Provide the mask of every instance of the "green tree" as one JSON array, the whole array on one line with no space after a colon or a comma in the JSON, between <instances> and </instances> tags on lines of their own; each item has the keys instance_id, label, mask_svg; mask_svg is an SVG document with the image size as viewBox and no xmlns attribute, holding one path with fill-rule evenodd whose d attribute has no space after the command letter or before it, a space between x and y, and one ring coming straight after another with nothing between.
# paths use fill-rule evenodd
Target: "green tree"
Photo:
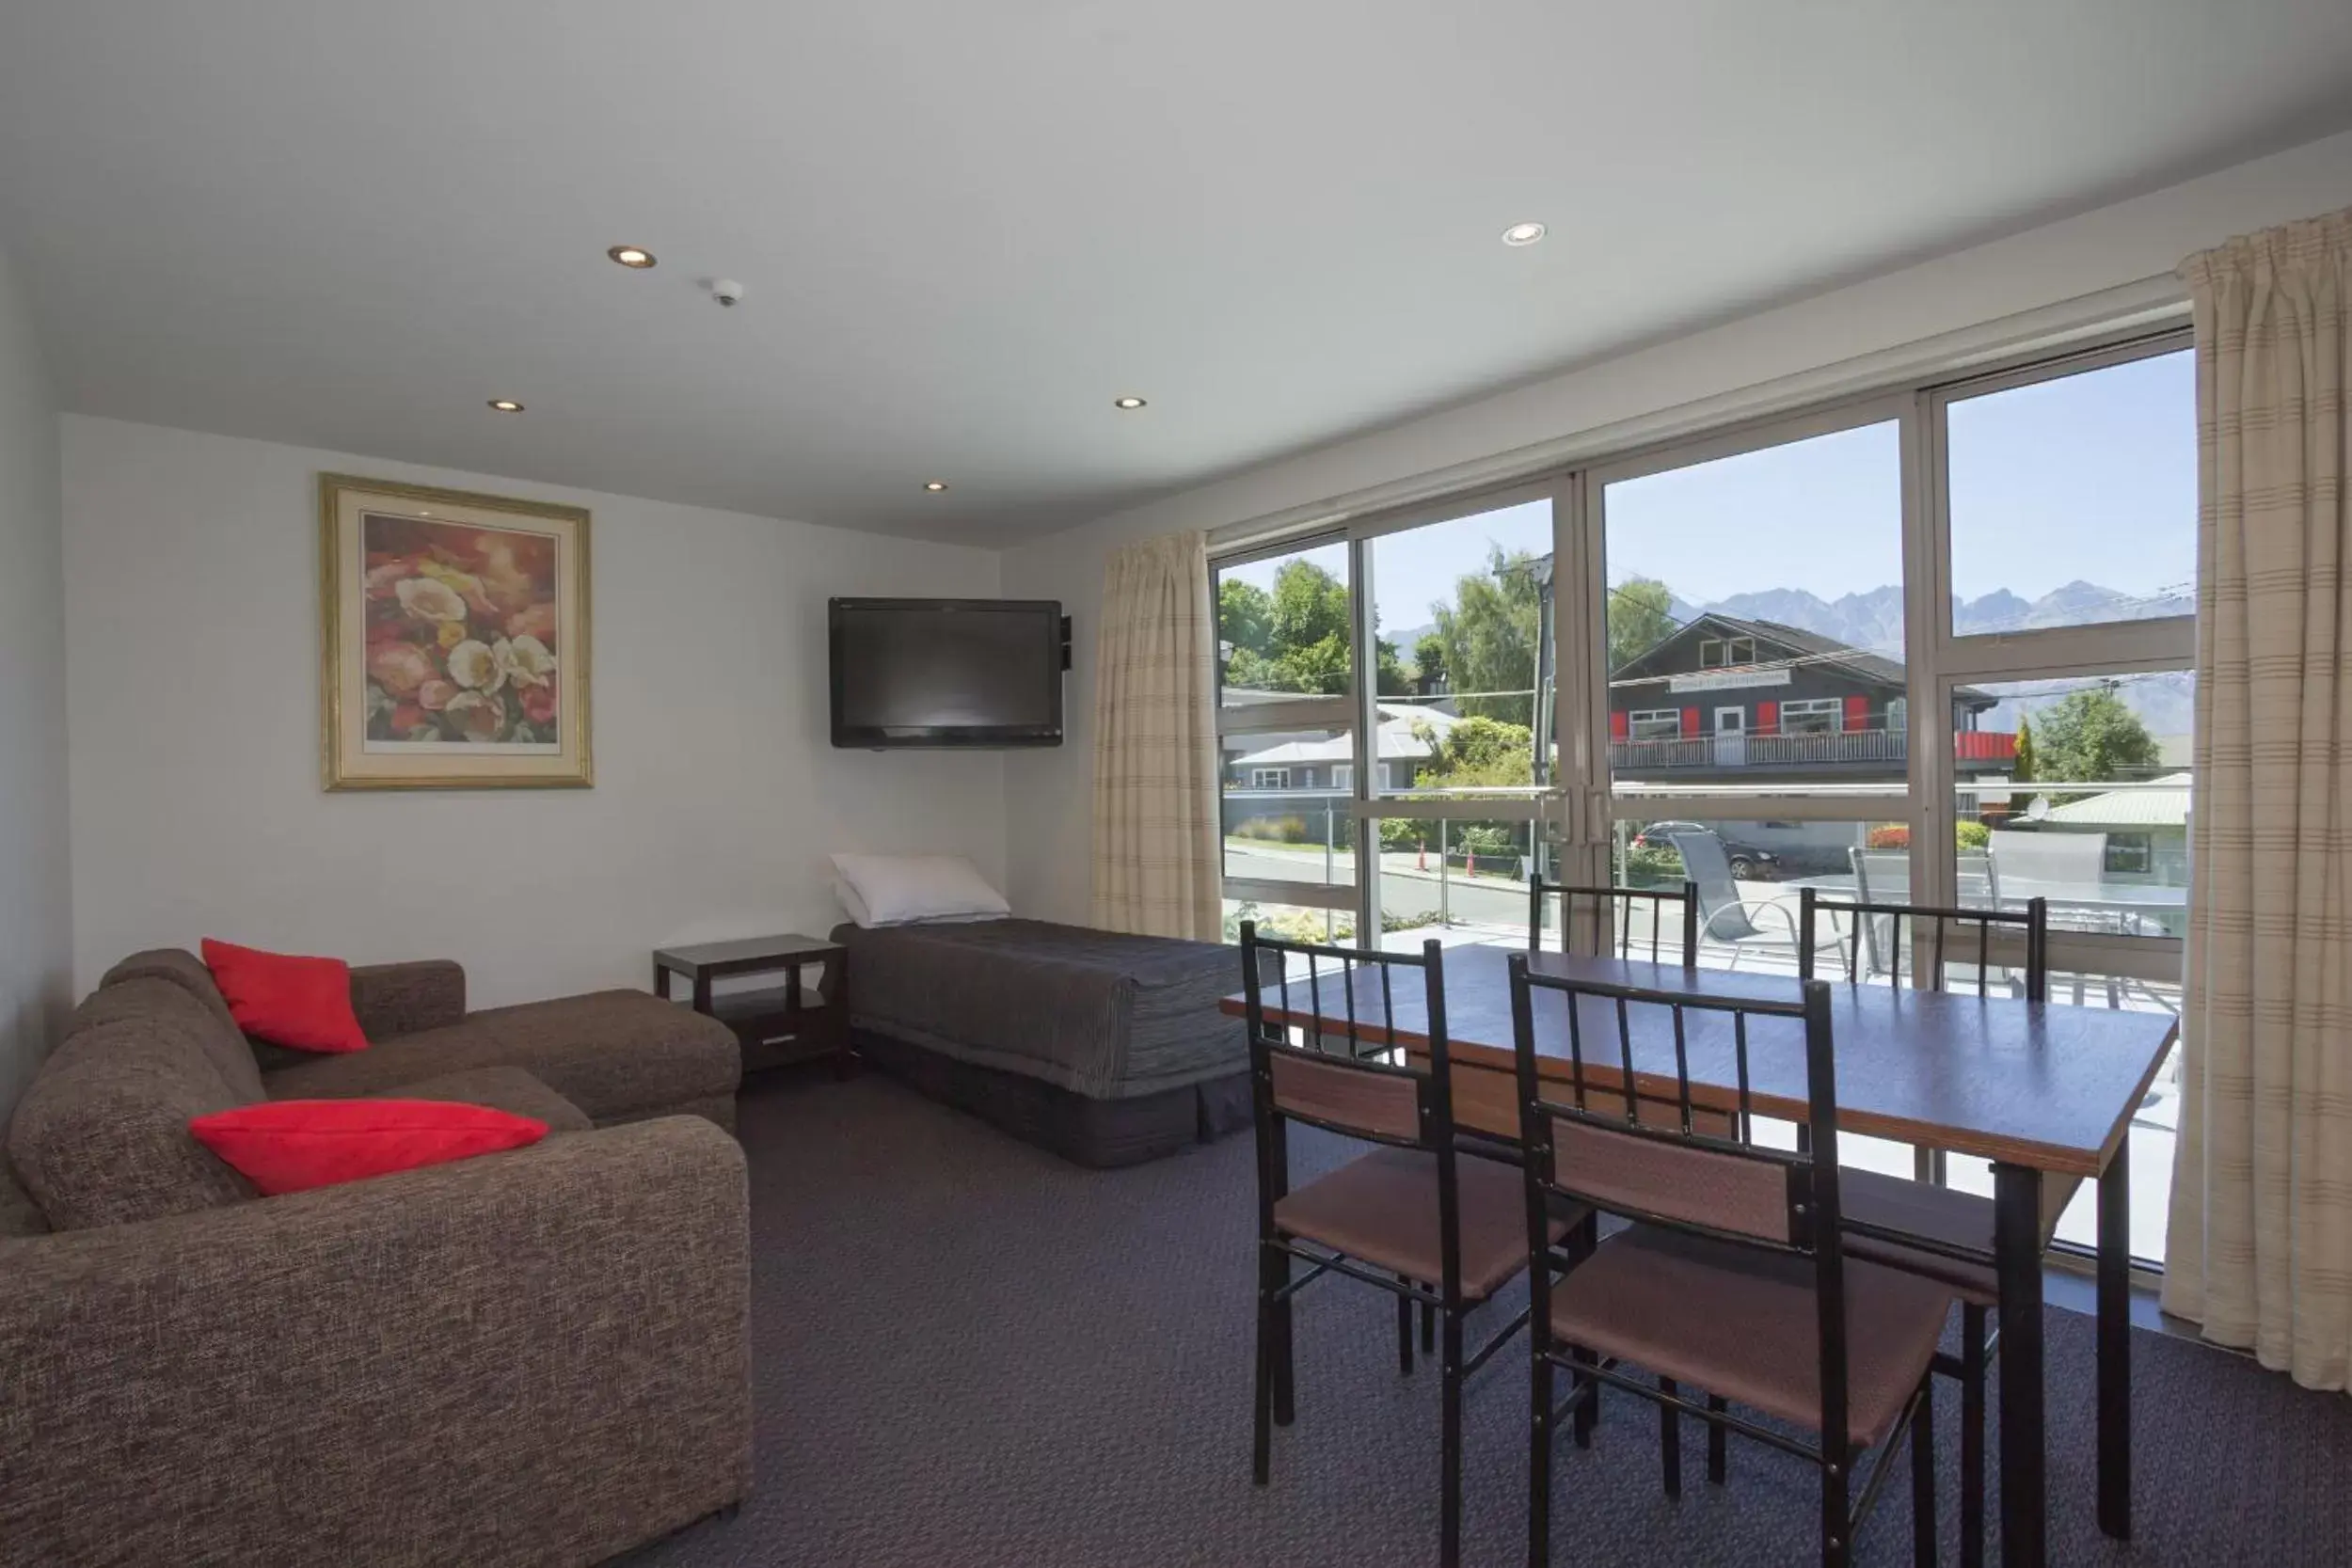
<instances>
[{"instance_id":1,"label":"green tree","mask_svg":"<svg viewBox=\"0 0 2352 1568\"><path fill-rule=\"evenodd\" d=\"M1678 626L1672 613L1670 591L1661 580L1639 577L1630 578L1607 593L1608 665L1612 673L1644 654L1669 636Z\"/></svg>"},{"instance_id":2,"label":"green tree","mask_svg":"<svg viewBox=\"0 0 2352 1568\"><path fill-rule=\"evenodd\" d=\"M1219 639L1234 647L1226 663L1225 681L1232 688L1341 696L1348 691L1351 673L1350 603L1344 583L1324 568L1305 561L1292 561L1278 570L1272 593L1235 578L1219 585ZM1375 690L1383 695L1407 695L1412 687L1392 641L1375 638Z\"/></svg>"},{"instance_id":3,"label":"green tree","mask_svg":"<svg viewBox=\"0 0 2352 1568\"><path fill-rule=\"evenodd\" d=\"M1535 683L1536 652L1540 625L1540 594L1535 557L1527 552L1508 553L1492 546L1486 569L1458 579L1454 605L1434 604L1435 634L1443 646L1443 664L1456 690L1531 692ZM1533 722L1533 695L1465 698L1459 705L1465 716L1491 718L1522 727Z\"/></svg>"},{"instance_id":4,"label":"green tree","mask_svg":"<svg viewBox=\"0 0 2352 1568\"><path fill-rule=\"evenodd\" d=\"M1443 682L1446 675L1445 641L1433 629L1422 633L1417 640L1413 651L1414 665L1419 689L1425 693Z\"/></svg>"},{"instance_id":5,"label":"green tree","mask_svg":"<svg viewBox=\"0 0 2352 1568\"><path fill-rule=\"evenodd\" d=\"M1524 725L1479 716L1461 719L1441 734L1425 721L1415 723L1413 734L1431 748L1430 757L1416 770L1419 787L1435 788L1484 785L1528 785L1532 781L1532 730Z\"/></svg>"},{"instance_id":6,"label":"green tree","mask_svg":"<svg viewBox=\"0 0 2352 1568\"><path fill-rule=\"evenodd\" d=\"M1263 657L1269 650L1273 623L1273 599L1264 589L1245 580L1230 578L1221 582L1219 592L1218 638L1238 652L1243 650Z\"/></svg>"},{"instance_id":7,"label":"green tree","mask_svg":"<svg viewBox=\"0 0 2352 1568\"><path fill-rule=\"evenodd\" d=\"M1301 559L1286 562L1277 573L1272 596L1268 651L1279 657L1284 651L1303 649L1334 638L1344 647L1348 630L1348 596L1345 585L1326 569Z\"/></svg>"},{"instance_id":8,"label":"green tree","mask_svg":"<svg viewBox=\"0 0 2352 1568\"><path fill-rule=\"evenodd\" d=\"M2038 777L2045 781L2108 781L2156 768L2161 761L2159 744L2109 684L2073 691L2042 709L2042 722L2035 737L2032 763Z\"/></svg>"},{"instance_id":9,"label":"green tree","mask_svg":"<svg viewBox=\"0 0 2352 1568\"><path fill-rule=\"evenodd\" d=\"M2036 779L2037 759L2034 739L2028 718L2021 714L2017 724L2015 752L2012 768L2012 778L2021 783Z\"/></svg>"}]
</instances>

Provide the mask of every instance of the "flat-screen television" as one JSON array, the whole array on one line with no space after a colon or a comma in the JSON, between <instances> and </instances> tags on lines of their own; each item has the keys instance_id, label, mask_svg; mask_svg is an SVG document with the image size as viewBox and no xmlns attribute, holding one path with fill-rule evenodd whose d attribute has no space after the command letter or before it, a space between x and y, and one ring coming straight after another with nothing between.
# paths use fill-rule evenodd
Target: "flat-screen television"
<instances>
[{"instance_id":1,"label":"flat-screen television","mask_svg":"<svg viewBox=\"0 0 2352 1568\"><path fill-rule=\"evenodd\" d=\"M1064 624L1058 601L833 598L829 604L832 743L838 748L1008 747L1060 744L1063 734Z\"/></svg>"}]
</instances>

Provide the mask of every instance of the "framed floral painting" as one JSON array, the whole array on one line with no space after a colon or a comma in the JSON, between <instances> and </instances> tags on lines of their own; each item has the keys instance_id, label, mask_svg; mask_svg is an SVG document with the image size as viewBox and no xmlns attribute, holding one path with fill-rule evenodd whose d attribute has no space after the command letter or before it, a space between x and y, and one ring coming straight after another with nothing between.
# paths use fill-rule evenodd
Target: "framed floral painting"
<instances>
[{"instance_id":1,"label":"framed floral painting","mask_svg":"<svg viewBox=\"0 0 2352 1568\"><path fill-rule=\"evenodd\" d=\"M589 738L589 513L580 508L327 474L321 476L324 644L325 783L328 789L588 786L593 782Z\"/></svg>"}]
</instances>

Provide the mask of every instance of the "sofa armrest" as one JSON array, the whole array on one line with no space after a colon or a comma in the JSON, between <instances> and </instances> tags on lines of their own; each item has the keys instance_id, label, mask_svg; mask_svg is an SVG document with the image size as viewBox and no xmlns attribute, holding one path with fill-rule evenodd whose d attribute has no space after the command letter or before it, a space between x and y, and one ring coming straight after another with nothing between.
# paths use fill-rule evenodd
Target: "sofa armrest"
<instances>
[{"instance_id":1,"label":"sofa armrest","mask_svg":"<svg viewBox=\"0 0 2352 1568\"><path fill-rule=\"evenodd\" d=\"M699 1117L674 1117L551 1138L523 1150L136 1224L0 1242L0 1564L117 1561L543 1563L600 1560L741 1498L750 1481L747 1196L743 1155L730 1137Z\"/></svg>"},{"instance_id":2,"label":"sofa armrest","mask_svg":"<svg viewBox=\"0 0 2352 1568\"><path fill-rule=\"evenodd\" d=\"M352 1005L363 1033L373 1041L454 1024L463 1022L467 1009L465 972L454 960L437 959L354 967L349 974Z\"/></svg>"}]
</instances>

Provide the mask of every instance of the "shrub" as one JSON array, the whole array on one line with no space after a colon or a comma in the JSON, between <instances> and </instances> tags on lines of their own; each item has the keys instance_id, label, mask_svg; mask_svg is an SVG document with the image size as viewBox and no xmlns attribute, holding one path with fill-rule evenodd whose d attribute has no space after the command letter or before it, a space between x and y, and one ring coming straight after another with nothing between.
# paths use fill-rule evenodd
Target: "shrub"
<instances>
[{"instance_id":1,"label":"shrub","mask_svg":"<svg viewBox=\"0 0 2352 1568\"><path fill-rule=\"evenodd\" d=\"M1874 850L1908 849L1909 846L1909 830L1907 825L1890 824L1870 828L1866 838L1866 847Z\"/></svg>"},{"instance_id":2,"label":"shrub","mask_svg":"<svg viewBox=\"0 0 2352 1568\"><path fill-rule=\"evenodd\" d=\"M1275 842L1295 843L1310 842L1312 836L1304 818L1296 814L1278 816L1252 816L1237 824L1232 832L1232 836Z\"/></svg>"},{"instance_id":3,"label":"shrub","mask_svg":"<svg viewBox=\"0 0 2352 1568\"><path fill-rule=\"evenodd\" d=\"M1957 848L1965 851L1982 851L1989 848L1990 829L1985 823L1975 821L1964 821L1957 824L1956 832Z\"/></svg>"},{"instance_id":4,"label":"shrub","mask_svg":"<svg viewBox=\"0 0 2352 1568\"><path fill-rule=\"evenodd\" d=\"M1670 846L1634 846L1625 851L1624 875L1627 886L1648 887L1670 883L1678 883L1686 879L1685 869L1679 852Z\"/></svg>"}]
</instances>

